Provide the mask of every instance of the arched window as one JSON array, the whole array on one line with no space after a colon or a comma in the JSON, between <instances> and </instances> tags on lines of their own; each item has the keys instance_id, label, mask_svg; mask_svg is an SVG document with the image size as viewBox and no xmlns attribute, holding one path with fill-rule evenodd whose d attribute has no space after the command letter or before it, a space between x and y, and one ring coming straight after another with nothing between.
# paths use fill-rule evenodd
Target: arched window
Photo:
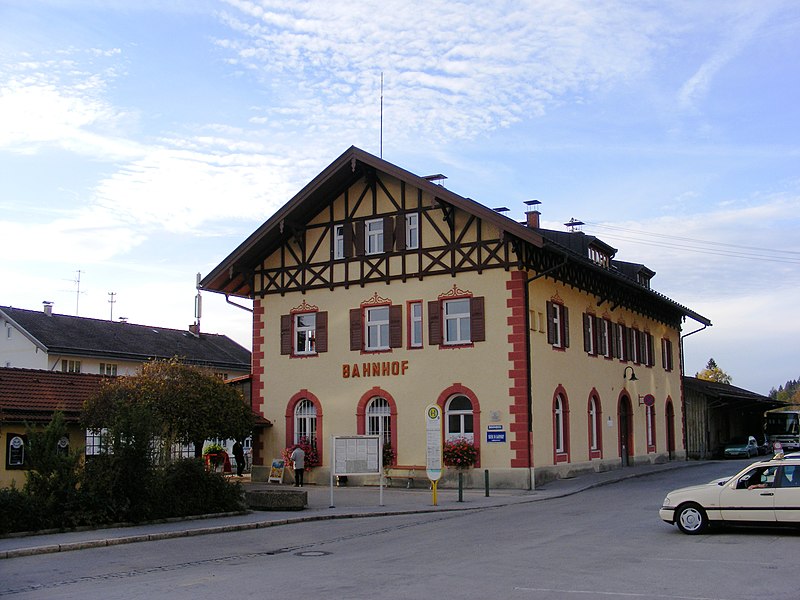
<instances>
[{"instance_id":1,"label":"arched window","mask_svg":"<svg viewBox=\"0 0 800 600\"><path fill-rule=\"evenodd\" d=\"M554 404L554 444L556 453L566 453L565 436L565 408L562 396L560 394L556 396Z\"/></svg>"},{"instance_id":2,"label":"arched window","mask_svg":"<svg viewBox=\"0 0 800 600\"><path fill-rule=\"evenodd\" d=\"M449 399L445 407L446 425L446 440L451 440L459 438L464 438L474 443L473 410L471 401L465 395L457 395Z\"/></svg>"},{"instance_id":3,"label":"arched window","mask_svg":"<svg viewBox=\"0 0 800 600\"><path fill-rule=\"evenodd\" d=\"M589 400L589 443L590 451L595 453L599 451L601 447L600 435L601 431L600 424L600 411L599 404L595 396L591 396Z\"/></svg>"},{"instance_id":4,"label":"arched window","mask_svg":"<svg viewBox=\"0 0 800 600\"><path fill-rule=\"evenodd\" d=\"M366 412L366 426L365 428L367 435L383 435L383 444L391 444L391 408L387 399L380 397L374 397L369 403Z\"/></svg>"},{"instance_id":5,"label":"arched window","mask_svg":"<svg viewBox=\"0 0 800 600\"><path fill-rule=\"evenodd\" d=\"M294 443L298 443L304 437L312 446L316 446L317 416L316 407L309 399L305 398L296 403L294 414Z\"/></svg>"}]
</instances>

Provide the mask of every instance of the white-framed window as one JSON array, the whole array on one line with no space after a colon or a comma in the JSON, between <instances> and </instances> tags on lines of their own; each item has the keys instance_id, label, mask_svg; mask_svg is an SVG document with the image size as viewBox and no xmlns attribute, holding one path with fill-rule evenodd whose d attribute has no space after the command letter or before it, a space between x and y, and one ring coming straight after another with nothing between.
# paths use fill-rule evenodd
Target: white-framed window
<instances>
[{"instance_id":1,"label":"white-framed window","mask_svg":"<svg viewBox=\"0 0 800 600\"><path fill-rule=\"evenodd\" d=\"M470 442L474 443L473 407L471 401L465 396L461 395L457 395L449 399L445 407L446 427L446 438L448 442L459 438L464 438Z\"/></svg>"},{"instance_id":2,"label":"white-framed window","mask_svg":"<svg viewBox=\"0 0 800 600\"><path fill-rule=\"evenodd\" d=\"M365 226L365 250L368 255L380 253L384 252L384 223L383 219L375 219L366 221Z\"/></svg>"},{"instance_id":3,"label":"white-framed window","mask_svg":"<svg viewBox=\"0 0 800 600\"><path fill-rule=\"evenodd\" d=\"M603 318L600 322L600 337L599 350L605 358L612 358L613 350L613 343L612 341L614 333L613 329L613 325L610 320Z\"/></svg>"},{"instance_id":4,"label":"white-framed window","mask_svg":"<svg viewBox=\"0 0 800 600\"><path fill-rule=\"evenodd\" d=\"M548 343L555 348L562 349L569 347L568 308L559 302L547 301Z\"/></svg>"},{"instance_id":5,"label":"white-framed window","mask_svg":"<svg viewBox=\"0 0 800 600\"><path fill-rule=\"evenodd\" d=\"M294 443L297 444L302 439L306 439L310 445L316 446L317 417L316 408L312 402L308 399L302 399L296 404L294 412Z\"/></svg>"},{"instance_id":6,"label":"white-framed window","mask_svg":"<svg viewBox=\"0 0 800 600\"><path fill-rule=\"evenodd\" d=\"M670 339L662 338L662 366L665 371L672 371L674 367L673 360L672 343Z\"/></svg>"},{"instance_id":7,"label":"white-framed window","mask_svg":"<svg viewBox=\"0 0 800 600\"><path fill-rule=\"evenodd\" d=\"M598 404L596 398L592 396L589 402L589 435L590 449L595 451L600 449L599 432L600 434L600 423L599 421L600 417Z\"/></svg>"},{"instance_id":8,"label":"white-framed window","mask_svg":"<svg viewBox=\"0 0 800 600\"><path fill-rule=\"evenodd\" d=\"M655 434L654 430L655 422L655 413L654 406L645 406L646 420L646 435L647 445L649 449L654 448L655 444Z\"/></svg>"},{"instance_id":9,"label":"white-framed window","mask_svg":"<svg viewBox=\"0 0 800 600\"><path fill-rule=\"evenodd\" d=\"M597 321L595 316L588 313L584 313L584 348L588 355L598 355L598 340Z\"/></svg>"},{"instance_id":10,"label":"white-framed window","mask_svg":"<svg viewBox=\"0 0 800 600\"><path fill-rule=\"evenodd\" d=\"M338 225L334 225L334 259L342 259L345 257L344 252L344 225L340 224Z\"/></svg>"},{"instance_id":11,"label":"white-framed window","mask_svg":"<svg viewBox=\"0 0 800 600\"><path fill-rule=\"evenodd\" d=\"M391 409L389 403L385 398L380 397L376 397L369 401L366 413L366 431L367 435L383 435L383 444L391 444Z\"/></svg>"},{"instance_id":12,"label":"white-framed window","mask_svg":"<svg viewBox=\"0 0 800 600\"><path fill-rule=\"evenodd\" d=\"M365 309L365 326L366 350L384 350L389 349L390 345L389 332L389 319L390 313L389 306L381 306Z\"/></svg>"},{"instance_id":13,"label":"white-framed window","mask_svg":"<svg viewBox=\"0 0 800 600\"><path fill-rule=\"evenodd\" d=\"M107 427L97 430L86 430L85 439L85 456L90 456L99 455L109 451L109 449L104 447L108 433Z\"/></svg>"},{"instance_id":14,"label":"white-framed window","mask_svg":"<svg viewBox=\"0 0 800 600\"><path fill-rule=\"evenodd\" d=\"M299 355L316 354L315 344L316 326L316 313L300 313L293 315L294 321L294 344L293 353Z\"/></svg>"},{"instance_id":15,"label":"white-framed window","mask_svg":"<svg viewBox=\"0 0 800 600\"><path fill-rule=\"evenodd\" d=\"M462 344L471 342L470 301L469 297L460 299L448 300L443 301L444 335L444 340L445 344Z\"/></svg>"},{"instance_id":16,"label":"white-framed window","mask_svg":"<svg viewBox=\"0 0 800 600\"><path fill-rule=\"evenodd\" d=\"M565 452L565 419L563 398L559 395L555 398L554 411L554 432L555 438L554 443L556 452L561 453Z\"/></svg>"},{"instance_id":17,"label":"white-framed window","mask_svg":"<svg viewBox=\"0 0 800 600\"><path fill-rule=\"evenodd\" d=\"M99 373L102 375L111 376L117 376L118 365L109 363L100 363Z\"/></svg>"},{"instance_id":18,"label":"white-framed window","mask_svg":"<svg viewBox=\"0 0 800 600\"><path fill-rule=\"evenodd\" d=\"M410 213L405 216L406 222L406 249L419 249L419 213Z\"/></svg>"},{"instance_id":19,"label":"white-framed window","mask_svg":"<svg viewBox=\"0 0 800 600\"><path fill-rule=\"evenodd\" d=\"M77 373L81 373L81 361L75 360L62 359L61 363L62 367L62 372Z\"/></svg>"},{"instance_id":20,"label":"white-framed window","mask_svg":"<svg viewBox=\"0 0 800 600\"><path fill-rule=\"evenodd\" d=\"M409 317L410 321L409 330L409 346L415 348L422 347L423 341L422 302L417 301L409 303Z\"/></svg>"}]
</instances>

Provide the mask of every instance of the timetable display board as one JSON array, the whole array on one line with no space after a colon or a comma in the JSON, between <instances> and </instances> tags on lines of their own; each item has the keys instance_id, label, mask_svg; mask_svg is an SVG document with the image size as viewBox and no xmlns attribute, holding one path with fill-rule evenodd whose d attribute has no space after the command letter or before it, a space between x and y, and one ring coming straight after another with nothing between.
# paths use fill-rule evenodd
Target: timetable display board
<instances>
[{"instance_id":1,"label":"timetable display board","mask_svg":"<svg viewBox=\"0 0 800 600\"><path fill-rule=\"evenodd\" d=\"M333 441L333 465L332 474L337 476L352 475L365 475L380 474L382 469L381 459L382 455L380 436L334 436Z\"/></svg>"}]
</instances>

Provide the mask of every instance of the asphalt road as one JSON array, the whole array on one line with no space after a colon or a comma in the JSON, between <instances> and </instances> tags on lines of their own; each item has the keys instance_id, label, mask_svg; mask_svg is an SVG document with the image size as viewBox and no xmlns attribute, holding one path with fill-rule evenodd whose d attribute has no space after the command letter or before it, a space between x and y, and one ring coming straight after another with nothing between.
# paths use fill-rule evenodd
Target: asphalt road
<instances>
[{"instance_id":1,"label":"asphalt road","mask_svg":"<svg viewBox=\"0 0 800 600\"><path fill-rule=\"evenodd\" d=\"M564 498L474 511L316 522L195 538L184 538L14 559L0 562L0 596L12 598L116 599L145 598L320 598L351 599L424 598L507 598L524 600L703 599L728 600L799 599L800 585L794 559L800 536L795 530L746 529L716 531L703 536L686 536L659 520L657 512L667 490L705 481L738 471L747 461L733 461L677 470L609 485Z\"/></svg>"}]
</instances>

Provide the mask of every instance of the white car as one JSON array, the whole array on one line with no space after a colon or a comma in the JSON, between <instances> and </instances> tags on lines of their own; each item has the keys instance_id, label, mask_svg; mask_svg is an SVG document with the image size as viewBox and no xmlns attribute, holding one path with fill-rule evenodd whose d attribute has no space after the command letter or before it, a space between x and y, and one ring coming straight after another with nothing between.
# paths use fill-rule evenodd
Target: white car
<instances>
[{"instance_id":1,"label":"white car","mask_svg":"<svg viewBox=\"0 0 800 600\"><path fill-rule=\"evenodd\" d=\"M676 524L681 531L687 534L700 534L711 524L783 524L800 526L800 458L786 458L778 455L772 459L751 464L731 478L717 479L707 484L677 489L668 493L659 512L660 518L670 524Z\"/></svg>"}]
</instances>

